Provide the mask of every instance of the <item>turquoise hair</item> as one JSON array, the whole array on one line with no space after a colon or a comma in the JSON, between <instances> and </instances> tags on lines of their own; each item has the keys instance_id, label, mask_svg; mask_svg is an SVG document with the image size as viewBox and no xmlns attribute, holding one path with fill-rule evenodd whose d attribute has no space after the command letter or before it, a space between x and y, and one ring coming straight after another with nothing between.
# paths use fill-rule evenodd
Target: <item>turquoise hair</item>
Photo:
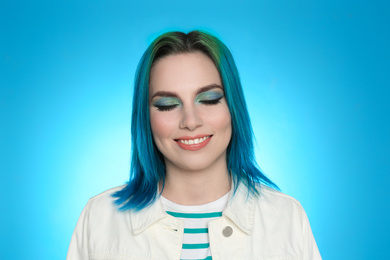
<instances>
[{"instance_id":1,"label":"turquoise hair","mask_svg":"<svg viewBox=\"0 0 390 260\"><path fill-rule=\"evenodd\" d=\"M112 195L116 198L115 203L123 210L140 210L154 202L158 196L158 184L161 180L164 188L165 181L165 168L164 159L153 140L149 114L149 78L151 68L154 62L166 56L183 53L201 52L208 56L215 64L220 74L228 107L231 115L232 127L232 136L227 149L227 166L233 180L235 189L242 183L248 188L249 193L259 195L258 182L276 188L278 187L260 171L254 157L253 132L238 72L232 56L228 48L216 37L201 31L193 31L187 34L180 32L169 32L163 34L153 41L141 58L136 72L131 126L132 150L132 157L129 181L125 187Z\"/></svg>"}]
</instances>

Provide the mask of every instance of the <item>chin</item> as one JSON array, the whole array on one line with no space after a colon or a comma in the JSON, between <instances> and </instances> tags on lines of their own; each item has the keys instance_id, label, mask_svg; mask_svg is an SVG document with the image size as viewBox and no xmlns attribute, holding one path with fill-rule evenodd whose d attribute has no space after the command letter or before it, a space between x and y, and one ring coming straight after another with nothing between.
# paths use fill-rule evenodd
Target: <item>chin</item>
<instances>
[{"instance_id":1,"label":"chin","mask_svg":"<svg viewBox=\"0 0 390 260\"><path fill-rule=\"evenodd\" d=\"M206 169L210 167L210 164L203 161L190 161L192 162L185 163L181 163L178 165L176 164L175 166L184 170L189 171L201 171Z\"/></svg>"},{"instance_id":2,"label":"chin","mask_svg":"<svg viewBox=\"0 0 390 260\"><path fill-rule=\"evenodd\" d=\"M213 167L215 164L219 164L223 163L226 164L226 155L224 154L222 155L214 158L210 158L210 156L197 156L184 158L182 157L180 161L174 161L172 160L165 163L169 163L171 166L187 171L191 171L193 172L206 170Z\"/></svg>"}]
</instances>

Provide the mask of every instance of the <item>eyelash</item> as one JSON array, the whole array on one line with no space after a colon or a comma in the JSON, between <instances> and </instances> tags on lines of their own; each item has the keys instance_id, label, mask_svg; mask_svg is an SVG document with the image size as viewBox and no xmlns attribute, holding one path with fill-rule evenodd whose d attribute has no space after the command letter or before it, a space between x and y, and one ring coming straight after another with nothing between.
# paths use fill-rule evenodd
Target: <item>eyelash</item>
<instances>
[{"instance_id":1,"label":"eyelash","mask_svg":"<svg viewBox=\"0 0 390 260\"><path fill-rule=\"evenodd\" d=\"M155 107L156 107L158 111L169 111L173 109L179 105L160 106L155 105Z\"/></svg>"},{"instance_id":2,"label":"eyelash","mask_svg":"<svg viewBox=\"0 0 390 260\"><path fill-rule=\"evenodd\" d=\"M199 102L206 105L214 105L220 103L220 100L223 98L222 97L215 99L211 100L207 100L201 101Z\"/></svg>"},{"instance_id":3,"label":"eyelash","mask_svg":"<svg viewBox=\"0 0 390 260\"><path fill-rule=\"evenodd\" d=\"M168 111L172 110L178 106L176 103L175 105L161 106L155 105L158 111ZM219 103L222 98L222 97L216 99L210 100L199 101L199 103L206 105L215 105Z\"/></svg>"}]
</instances>

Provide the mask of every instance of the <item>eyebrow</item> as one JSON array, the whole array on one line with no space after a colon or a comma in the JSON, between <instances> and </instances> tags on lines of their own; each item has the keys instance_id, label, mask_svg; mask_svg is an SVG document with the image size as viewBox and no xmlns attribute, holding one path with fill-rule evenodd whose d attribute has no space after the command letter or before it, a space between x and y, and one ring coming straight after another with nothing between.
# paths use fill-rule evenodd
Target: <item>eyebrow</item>
<instances>
[{"instance_id":1,"label":"eyebrow","mask_svg":"<svg viewBox=\"0 0 390 260\"><path fill-rule=\"evenodd\" d=\"M217 84L212 84L205 86L196 91L196 95L197 95L204 92L208 91L212 89L218 88L222 90L223 90L222 86L221 86ZM176 93L172 92L163 91L159 91L155 93L151 98L152 99L157 96L166 97L173 97L178 98L178 96Z\"/></svg>"},{"instance_id":2,"label":"eyebrow","mask_svg":"<svg viewBox=\"0 0 390 260\"><path fill-rule=\"evenodd\" d=\"M211 84L206 86L205 86L199 89L196 93L197 95L204 92L208 91L215 88L218 88L222 90L224 89L219 85L215 84Z\"/></svg>"}]
</instances>

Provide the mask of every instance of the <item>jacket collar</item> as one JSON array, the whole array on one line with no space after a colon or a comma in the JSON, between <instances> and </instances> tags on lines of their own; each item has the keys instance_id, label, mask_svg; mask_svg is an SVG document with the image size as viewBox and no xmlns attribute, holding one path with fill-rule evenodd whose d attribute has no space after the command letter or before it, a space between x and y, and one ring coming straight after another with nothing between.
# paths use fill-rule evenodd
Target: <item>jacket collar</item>
<instances>
[{"instance_id":1,"label":"jacket collar","mask_svg":"<svg viewBox=\"0 0 390 260\"><path fill-rule=\"evenodd\" d=\"M130 217L131 227L134 234L135 235L136 235L142 232L154 223L161 219L169 217L169 216L164 210L160 198L158 198L154 203L143 209L139 211L131 211L130 213Z\"/></svg>"},{"instance_id":2,"label":"jacket collar","mask_svg":"<svg viewBox=\"0 0 390 260\"><path fill-rule=\"evenodd\" d=\"M224 211L223 210L223 215L230 219L236 225L245 233L250 234L254 224L255 206L256 198L248 192L248 190L245 185L241 184L237 187L237 189L234 195L234 189L233 184L231 189L229 201Z\"/></svg>"},{"instance_id":3,"label":"jacket collar","mask_svg":"<svg viewBox=\"0 0 390 260\"><path fill-rule=\"evenodd\" d=\"M234 195L234 187L232 184L228 203L222 214L228 218L244 232L250 235L254 221L255 199L252 195L248 194L248 189L242 184L238 186L237 190ZM137 212L131 210L130 217L130 223L132 230L135 235L142 232L154 223L162 219L172 217L164 211L160 197L153 204Z\"/></svg>"}]
</instances>

